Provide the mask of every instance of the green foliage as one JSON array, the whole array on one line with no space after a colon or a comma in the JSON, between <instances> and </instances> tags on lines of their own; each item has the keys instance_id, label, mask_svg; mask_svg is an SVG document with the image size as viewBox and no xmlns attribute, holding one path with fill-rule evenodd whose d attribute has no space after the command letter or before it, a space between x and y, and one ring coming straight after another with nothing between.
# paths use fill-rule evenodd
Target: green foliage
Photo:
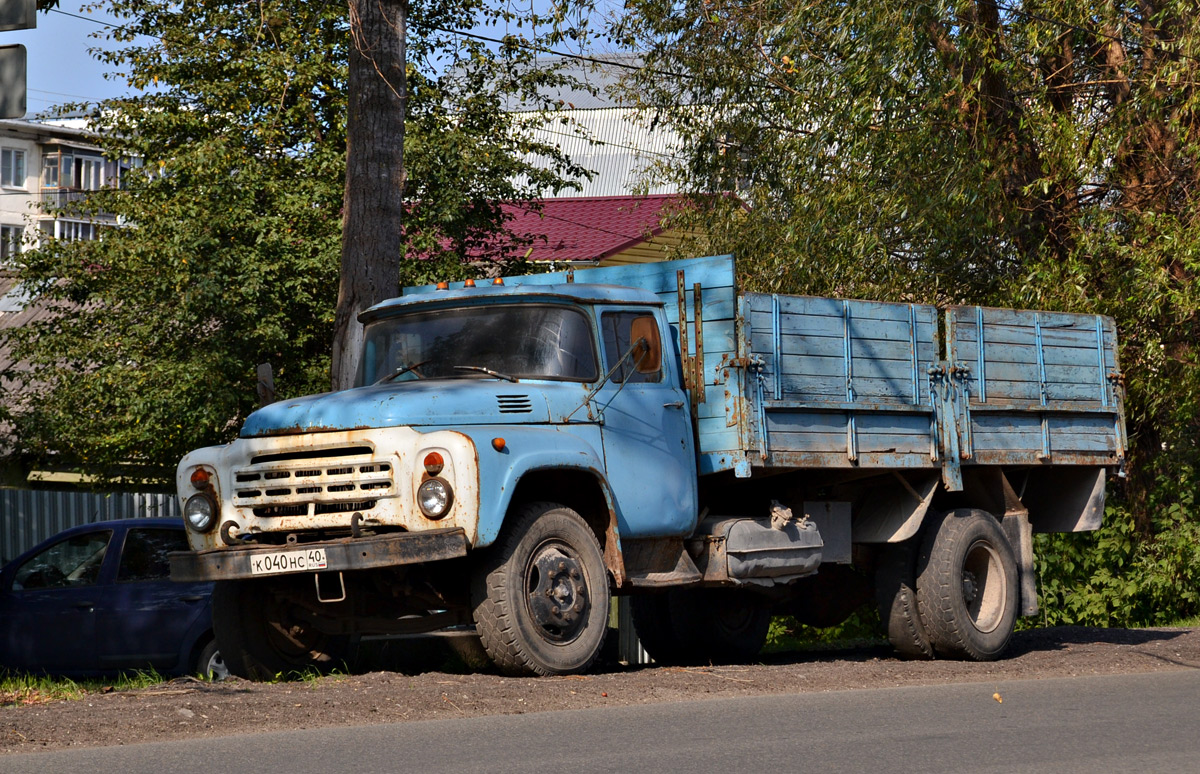
<instances>
[{"instance_id":1,"label":"green foliage","mask_svg":"<svg viewBox=\"0 0 1200 774\"><path fill-rule=\"evenodd\" d=\"M345 121L348 32L345 4L273 0L251 6L231 0L202 0L182 5L166 0L107 0L102 7L126 23L107 33L120 47L96 55L140 93L107 102L91 119L106 158L125 164L119 189L104 189L67 204L58 215L107 222L102 241L44 241L42 248L23 254L19 278L54 315L14 333L9 342L18 364L1 376L0 424L13 427L16 450L28 463L70 468L112 480L122 477L167 483L180 456L195 447L228 441L256 404L256 365L270 362L280 397L321 392L329 384L329 353L337 292L346 150ZM537 89L565 81L552 66L539 66L532 51L512 43L494 51L444 30L516 23L520 17L477 0L422 0L410 5L406 150L410 215L402 280L477 275L504 251L499 200L532 198L564 187L563 177L581 173L555 149L534 144L524 120L504 111L508 100L540 106ZM540 35L551 44L574 32L562 15L537 18ZM532 169L521 160L530 151L552 160L548 169ZM488 259L483 266L466 264L467 257Z\"/></svg>"},{"instance_id":2,"label":"green foliage","mask_svg":"<svg viewBox=\"0 0 1200 774\"><path fill-rule=\"evenodd\" d=\"M1042 623L1049 625L1069 623L1096 625L1170 625L1182 617L1200 615L1200 513L1197 509L1197 483L1191 468L1185 468L1186 474L1175 480L1159 480L1149 503L1152 532L1149 536L1139 532L1134 515L1125 503L1113 504L1107 509L1104 526L1095 533L1038 536L1037 549Z\"/></svg>"},{"instance_id":3,"label":"green foliage","mask_svg":"<svg viewBox=\"0 0 1200 774\"><path fill-rule=\"evenodd\" d=\"M645 68L630 77L626 93L681 135L682 159L662 163L656 173L695 194L693 207L678 214L675 225L700 232L680 252L736 253L744 285L750 289L941 303L970 303L1108 314L1117 319L1130 439L1128 481L1112 486L1108 528L1092 538L1045 540L1043 568L1064 561L1073 572L1050 576L1048 620L1144 621L1169 619L1193 610L1197 515L1188 474L1200 467L1200 283L1200 22L1191 3L1081 2L947 0L931 3L740 3L729 0L631 0L616 35L620 44L645 52Z\"/></svg>"},{"instance_id":4,"label":"green foliage","mask_svg":"<svg viewBox=\"0 0 1200 774\"><path fill-rule=\"evenodd\" d=\"M774 652L885 643L885 638L880 634L881 628L878 615L872 604L855 612L843 623L828 628L816 628L799 623L792 616L777 616L772 619L764 652Z\"/></svg>"}]
</instances>

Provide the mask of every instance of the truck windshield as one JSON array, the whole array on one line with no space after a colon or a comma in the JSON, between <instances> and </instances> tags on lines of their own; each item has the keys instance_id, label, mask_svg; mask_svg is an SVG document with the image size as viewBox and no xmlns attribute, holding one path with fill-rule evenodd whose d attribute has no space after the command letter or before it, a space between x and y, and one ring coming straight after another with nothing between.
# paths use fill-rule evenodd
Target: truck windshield
<instances>
[{"instance_id":1,"label":"truck windshield","mask_svg":"<svg viewBox=\"0 0 1200 774\"><path fill-rule=\"evenodd\" d=\"M592 382L598 378L598 367L589 319L576 308L550 305L502 305L494 306L473 306L412 313L369 323L364 330L364 349L355 386L369 385L393 376L396 380L459 378L489 378L488 370L504 377Z\"/></svg>"}]
</instances>

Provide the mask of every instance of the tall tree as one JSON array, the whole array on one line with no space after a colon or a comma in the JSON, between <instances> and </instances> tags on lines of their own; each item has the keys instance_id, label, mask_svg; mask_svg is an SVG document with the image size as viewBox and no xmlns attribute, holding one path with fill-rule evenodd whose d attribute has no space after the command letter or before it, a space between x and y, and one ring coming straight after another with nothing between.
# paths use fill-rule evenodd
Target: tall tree
<instances>
[{"instance_id":1,"label":"tall tree","mask_svg":"<svg viewBox=\"0 0 1200 774\"><path fill-rule=\"evenodd\" d=\"M340 280L332 352L332 389L345 389L353 384L362 332L357 316L369 306L397 294L403 237L405 104L407 88L405 46L408 0L349 0L350 37L347 118L347 167L345 185Z\"/></svg>"},{"instance_id":2,"label":"tall tree","mask_svg":"<svg viewBox=\"0 0 1200 774\"><path fill-rule=\"evenodd\" d=\"M13 427L12 445L29 464L62 466L109 478L125 474L167 483L178 458L195 447L229 440L255 405L255 365L272 362L280 396L327 390L338 283L346 155L346 103L349 26L344 6L300 0L202 0L182 6L168 0L113 0L104 7L126 23L108 33L122 46L99 56L141 94L107 102L91 118L97 140L113 166L123 164L120 187L78 193L60 215L104 224L100 241L45 241L21 256L20 282L51 314L3 341L19 363L0 376L0 427ZM552 148L537 144L504 107L512 99L534 99L539 87L560 77L525 63L533 54L521 46L494 48L438 30L471 27L482 13L476 1L430 0L410 6L406 106L409 189L416 195L403 237L424 260L405 261L408 276L421 280L431 267L466 274L472 245L504 238L497 200L537 197L581 172ZM553 160L548 168L531 168L524 160L529 153ZM381 164L376 171L391 176L396 165Z\"/></svg>"},{"instance_id":3,"label":"tall tree","mask_svg":"<svg viewBox=\"0 0 1200 774\"><path fill-rule=\"evenodd\" d=\"M932 3L825 2L821 3L631 0L620 32L622 43L645 52L645 67L632 78L629 91L684 136L685 159L660 171L703 197L679 216L705 225L708 242L691 248L738 252L747 281L759 288L939 302L966 302L1099 312L1117 317L1132 442L1130 481L1112 513L1131 519L1147 567L1180 530L1163 514L1195 500L1200 449L1200 164L1200 21L1193 4L1179 0L1056 3L1039 0L942 0Z\"/></svg>"}]
</instances>

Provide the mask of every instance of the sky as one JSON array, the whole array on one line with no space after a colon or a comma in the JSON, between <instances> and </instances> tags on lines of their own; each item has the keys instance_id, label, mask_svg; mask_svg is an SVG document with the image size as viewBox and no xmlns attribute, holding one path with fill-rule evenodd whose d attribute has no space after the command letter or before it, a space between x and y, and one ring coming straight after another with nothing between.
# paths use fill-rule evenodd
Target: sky
<instances>
[{"instance_id":1,"label":"sky","mask_svg":"<svg viewBox=\"0 0 1200 774\"><path fill-rule=\"evenodd\" d=\"M127 94L131 91L123 79L104 79L107 66L89 56L89 48L111 45L104 40L105 23L116 24L121 22L99 11L85 10L83 0L62 0L57 10L37 14L37 29L0 33L0 44L24 44L27 49L27 118L31 118L58 105L85 101L94 102ZM601 8L620 5L613 0L600 0ZM547 0L531 0L540 11ZM479 30L487 35L496 35L495 29Z\"/></svg>"}]
</instances>

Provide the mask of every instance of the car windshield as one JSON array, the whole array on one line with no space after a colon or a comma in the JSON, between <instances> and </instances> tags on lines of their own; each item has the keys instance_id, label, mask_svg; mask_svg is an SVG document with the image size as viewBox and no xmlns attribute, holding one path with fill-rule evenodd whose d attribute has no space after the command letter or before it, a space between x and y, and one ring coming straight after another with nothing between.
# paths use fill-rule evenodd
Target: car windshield
<instances>
[{"instance_id":1,"label":"car windshield","mask_svg":"<svg viewBox=\"0 0 1200 774\"><path fill-rule=\"evenodd\" d=\"M598 379L597 360L588 318L578 309L553 305L489 305L416 312L371 323L364 330L364 348L356 383L358 387L389 379L404 380L454 378L525 378L589 382Z\"/></svg>"}]
</instances>

